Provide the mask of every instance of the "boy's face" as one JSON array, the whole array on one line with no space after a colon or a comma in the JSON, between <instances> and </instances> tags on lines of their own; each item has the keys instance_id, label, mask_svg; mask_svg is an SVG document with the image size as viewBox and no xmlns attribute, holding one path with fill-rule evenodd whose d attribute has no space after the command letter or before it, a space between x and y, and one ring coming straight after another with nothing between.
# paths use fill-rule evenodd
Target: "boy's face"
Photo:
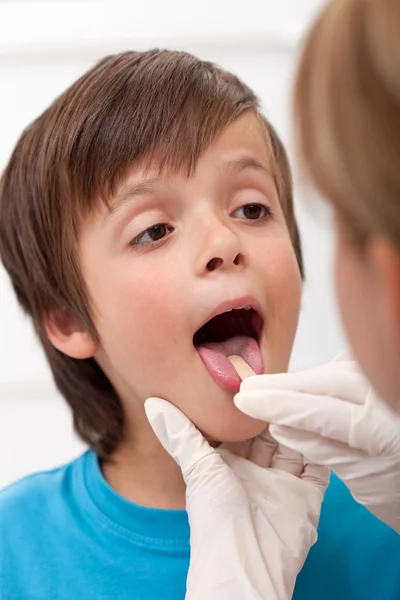
<instances>
[{"instance_id":1,"label":"boy's face","mask_svg":"<svg viewBox=\"0 0 400 600\"><path fill-rule=\"evenodd\" d=\"M199 159L194 176L187 178L184 174L159 176L158 171L134 169L124 181L113 200L111 215L106 208L86 221L82 230L79 247L83 275L95 308L96 324L101 340L95 356L121 396L125 410L132 413L140 409L148 396L164 397L182 410L207 437L220 441L239 441L259 434L265 425L240 413L232 402L239 383L225 356L242 353L257 372L275 373L287 370L298 319L302 280L271 172L269 153L262 128L255 115L245 114L226 129ZM216 318L211 325L196 333L213 314L250 304L252 311L237 310Z\"/></svg>"}]
</instances>

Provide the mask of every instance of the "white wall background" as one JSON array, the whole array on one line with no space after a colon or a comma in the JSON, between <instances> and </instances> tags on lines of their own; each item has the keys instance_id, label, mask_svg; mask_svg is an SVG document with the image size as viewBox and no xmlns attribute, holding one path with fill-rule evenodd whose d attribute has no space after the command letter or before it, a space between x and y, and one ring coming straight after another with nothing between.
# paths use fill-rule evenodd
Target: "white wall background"
<instances>
[{"instance_id":1,"label":"white wall background","mask_svg":"<svg viewBox=\"0 0 400 600\"><path fill-rule=\"evenodd\" d=\"M261 98L267 115L277 128L290 150L290 89L301 36L323 0L189 0L157 0L106 3L93 1L89 2L0 2L0 171L5 165L8 157L23 128L34 118L62 91L97 60L108 53L131 49L146 49L154 46L188 50L203 58L210 59L235 72L251 86ZM29 472L54 466L77 455L83 448L72 432L70 414L53 387L49 371L29 323L18 308L5 272L0 265L0 487ZM331 283L332 237L330 226L311 214L314 207L298 200L298 210L306 261L307 275L300 326L291 368L298 369L330 359L343 345Z\"/></svg>"}]
</instances>

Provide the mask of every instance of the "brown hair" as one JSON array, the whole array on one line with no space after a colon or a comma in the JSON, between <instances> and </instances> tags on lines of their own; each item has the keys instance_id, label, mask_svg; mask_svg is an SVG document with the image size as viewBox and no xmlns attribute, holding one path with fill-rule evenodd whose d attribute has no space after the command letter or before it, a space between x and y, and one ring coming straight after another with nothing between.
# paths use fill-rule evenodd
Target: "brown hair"
<instances>
[{"instance_id":1,"label":"brown hair","mask_svg":"<svg viewBox=\"0 0 400 600\"><path fill-rule=\"evenodd\" d=\"M107 202L127 170L137 161L156 162L160 168L193 170L200 154L226 126L246 111L252 110L258 114L258 103L254 93L237 78L214 65L182 52L152 50L145 52L129 52L106 58L85 74L52 104L23 134L16 146L0 183L0 256L10 276L19 302L25 311L30 314L50 364L57 387L72 408L76 432L102 457L107 457L117 446L123 431L123 413L121 403L110 382L94 359L76 360L57 351L48 340L42 318L52 310L68 308L96 341L100 342L91 308L91 302L79 268L77 253L77 240L81 220L102 201ZM272 152L277 186L301 270L302 262L299 237L293 211L291 175L285 151L273 128L265 121Z\"/></svg>"},{"instance_id":2,"label":"brown hair","mask_svg":"<svg viewBox=\"0 0 400 600\"><path fill-rule=\"evenodd\" d=\"M398 0L332 0L324 9L306 39L298 71L294 97L294 111L297 145L303 172L333 205L355 241L362 244L372 234L388 236L400 251L400 5Z\"/></svg>"}]
</instances>

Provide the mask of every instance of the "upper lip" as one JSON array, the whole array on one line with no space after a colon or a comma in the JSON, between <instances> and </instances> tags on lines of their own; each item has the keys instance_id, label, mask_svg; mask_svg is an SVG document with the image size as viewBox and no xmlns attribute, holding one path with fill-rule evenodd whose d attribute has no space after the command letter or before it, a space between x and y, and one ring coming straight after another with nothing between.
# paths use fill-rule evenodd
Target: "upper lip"
<instances>
[{"instance_id":1,"label":"upper lip","mask_svg":"<svg viewBox=\"0 0 400 600\"><path fill-rule=\"evenodd\" d=\"M206 318L197 328L196 331L200 329L209 321L215 317L229 311L233 309L239 309L248 306L259 314L263 319L263 312L260 304L254 297L250 296L243 296L230 300L226 300L220 303Z\"/></svg>"}]
</instances>

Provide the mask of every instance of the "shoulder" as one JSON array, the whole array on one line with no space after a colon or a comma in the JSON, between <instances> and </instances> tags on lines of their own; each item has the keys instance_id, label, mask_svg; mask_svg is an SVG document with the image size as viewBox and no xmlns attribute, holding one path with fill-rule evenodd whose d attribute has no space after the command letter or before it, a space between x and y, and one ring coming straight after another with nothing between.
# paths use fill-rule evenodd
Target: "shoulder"
<instances>
[{"instance_id":1,"label":"shoulder","mask_svg":"<svg viewBox=\"0 0 400 600\"><path fill-rule=\"evenodd\" d=\"M0 508L14 510L18 507L23 507L25 504L30 505L34 502L43 500L52 492L59 487L61 482L74 463L73 462L56 468L52 470L34 473L14 482L0 490Z\"/></svg>"},{"instance_id":2,"label":"shoulder","mask_svg":"<svg viewBox=\"0 0 400 600\"><path fill-rule=\"evenodd\" d=\"M25 532L24 538L27 532L50 521L59 512L68 496L75 470L79 469L79 464L85 459L85 454L75 460L52 470L35 473L23 478L0 490L0 513L2 517L0 521L0 538L3 542L11 534L14 538L20 532Z\"/></svg>"},{"instance_id":3,"label":"shoulder","mask_svg":"<svg viewBox=\"0 0 400 600\"><path fill-rule=\"evenodd\" d=\"M52 470L33 473L12 483L0 490L0 506L3 507L8 504L12 505L15 501L20 502L32 494L42 496L45 494L47 489L56 485L69 465L63 465Z\"/></svg>"},{"instance_id":4,"label":"shoulder","mask_svg":"<svg viewBox=\"0 0 400 600\"><path fill-rule=\"evenodd\" d=\"M74 532L73 521L74 500L87 453L73 461L55 469L30 475L0 490L0 597L13 599L26 598L55 598L53 587L65 561L66 548L70 550L67 542L59 543Z\"/></svg>"}]
</instances>

